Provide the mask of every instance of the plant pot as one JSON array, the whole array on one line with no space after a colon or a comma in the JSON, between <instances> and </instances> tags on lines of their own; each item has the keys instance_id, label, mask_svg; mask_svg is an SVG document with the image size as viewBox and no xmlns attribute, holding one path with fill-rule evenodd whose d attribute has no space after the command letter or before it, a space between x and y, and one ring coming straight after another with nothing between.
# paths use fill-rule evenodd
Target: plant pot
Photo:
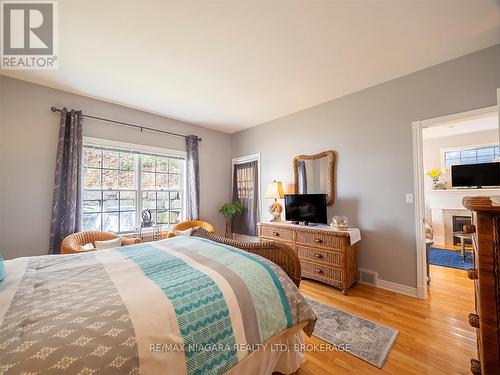
<instances>
[{"instance_id":1,"label":"plant pot","mask_svg":"<svg viewBox=\"0 0 500 375\"><path fill-rule=\"evenodd\" d=\"M230 238L232 237L231 228L231 220L226 220L225 231L224 237L226 238Z\"/></svg>"}]
</instances>

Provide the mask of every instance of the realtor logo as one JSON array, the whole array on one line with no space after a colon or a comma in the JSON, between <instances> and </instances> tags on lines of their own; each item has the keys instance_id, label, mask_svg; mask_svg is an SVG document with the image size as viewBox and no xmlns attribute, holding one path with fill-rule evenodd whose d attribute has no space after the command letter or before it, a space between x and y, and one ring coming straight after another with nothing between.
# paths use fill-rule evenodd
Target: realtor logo
<instances>
[{"instance_id":1,"label":"realtor logo","mask_svg":"<svg viewBox=\"0 0 500 375\"><path fill-rule=\"evenodd\" d=\"M1 44L0 69L5 70L51 70L58 69L58 3L54 1L35 1L25 2L1 1Z\"/></svg>"}]
</instances>

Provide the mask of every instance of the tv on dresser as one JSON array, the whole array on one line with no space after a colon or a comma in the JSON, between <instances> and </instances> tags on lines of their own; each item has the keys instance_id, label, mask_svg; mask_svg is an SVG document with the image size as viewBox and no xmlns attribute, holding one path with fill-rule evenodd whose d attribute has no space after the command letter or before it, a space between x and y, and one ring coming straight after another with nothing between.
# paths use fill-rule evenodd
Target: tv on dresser
<instances>
[{"instance_id":1,"label":"tv on dresser","mask_svg":"<svg viewBox=\"0 0 500 375\"><path fill-rule=\"evenodd\" d=\"M291 194L289 195L285 195L285 217L287 221L296 222L323 224L327 224L327 194Z\"/></svg>"}]
</instances>

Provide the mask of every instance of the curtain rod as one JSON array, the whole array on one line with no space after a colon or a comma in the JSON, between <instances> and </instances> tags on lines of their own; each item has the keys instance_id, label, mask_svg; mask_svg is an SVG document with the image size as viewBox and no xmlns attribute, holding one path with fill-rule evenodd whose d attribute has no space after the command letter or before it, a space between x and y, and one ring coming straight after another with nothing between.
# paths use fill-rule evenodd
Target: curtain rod
<instances>
[{"instance_id":1,"label":"curtain rod","mask_svg":"<svg viewBox=\"0 0 500 375\"><path fill-rule=\"evenodd\" d=\"M140 131L146 130L159 133L167 134L173 136L185 138L189 137L185 135L172 132L160 130L159 129L151 128L140 125L123 122L109 119L95 116L82 114L83 117L85 117L97 120L113 123L122 125L135 128L140 129ZM61 112L62 110L53 106L51 108L52 113L53 112ZM198 141L202 141L202 138L198 137Z\"/></svg>"}]
</instances>

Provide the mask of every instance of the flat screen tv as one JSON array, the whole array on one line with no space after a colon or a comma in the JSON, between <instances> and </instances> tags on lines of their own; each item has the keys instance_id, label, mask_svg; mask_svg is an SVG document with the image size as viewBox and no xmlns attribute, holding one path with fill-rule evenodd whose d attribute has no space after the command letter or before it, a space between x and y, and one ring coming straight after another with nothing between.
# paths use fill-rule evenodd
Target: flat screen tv
<instances>
[{"instance_id":1,"label":"flat screen tv","mask_svg":"<svg viewBox=\"0 0 500 375\"><path fill-rule=\"evenodd\" d=\"M285 195L285 217L288 221L312 223L327 224L327 215L326 194L295 194L291 195Z\"/></svg>"},{"instance_id":2,"label":"flat screen tv","mask_svg":"<svg viewBox=\"0 0 500 375\"><path fill-rule=\"evenodd\" d=\"M463 165L453 165L451 169L452 181L452 187L493 187L500 186L500 162L492 162L490 163L469 164Z\"/></svg>"}]
</instances>

